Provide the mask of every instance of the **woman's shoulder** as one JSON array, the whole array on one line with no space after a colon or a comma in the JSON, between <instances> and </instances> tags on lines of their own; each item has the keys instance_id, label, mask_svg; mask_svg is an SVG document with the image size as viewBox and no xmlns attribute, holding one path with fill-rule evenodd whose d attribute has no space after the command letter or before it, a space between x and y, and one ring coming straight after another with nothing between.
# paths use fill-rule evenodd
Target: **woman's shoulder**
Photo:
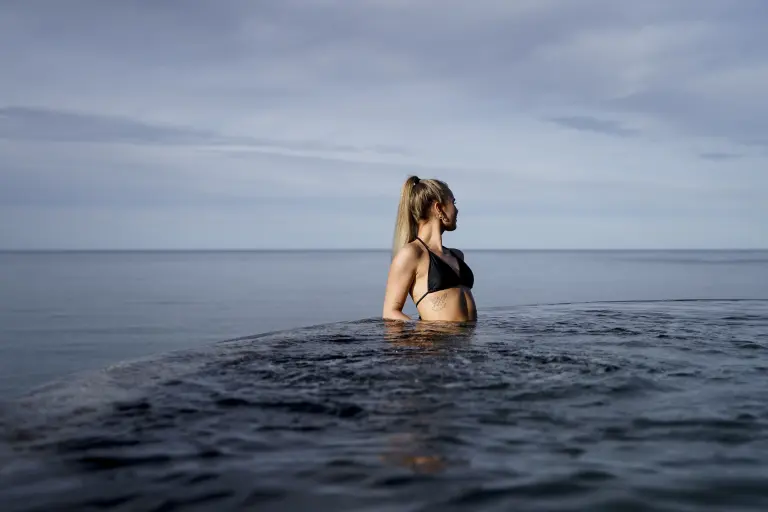
<instances>
[{"instance_id":1,"label":"woman's shoulder","mask_svg":"<svg viewBox=\"0 0 768 512\"><path fill-rule=\"evenodd\" d=\"M455 248L448 248L449 250L450 251L459 258L459 259L464 260L464 255L463 251L460 250Z\"/></svg>"},{"instance_id":2,"label":"woman's shoulder","mask_svg":"<svg viewBox=\"0 0 768 512\"><path fill-rule=\"evenodd\" d=\"M412 264L418 261L422 255L424 250L416 241L407 243L394 254L393 263L400 265L405 265Z\"/></svg>"}]
</instances>

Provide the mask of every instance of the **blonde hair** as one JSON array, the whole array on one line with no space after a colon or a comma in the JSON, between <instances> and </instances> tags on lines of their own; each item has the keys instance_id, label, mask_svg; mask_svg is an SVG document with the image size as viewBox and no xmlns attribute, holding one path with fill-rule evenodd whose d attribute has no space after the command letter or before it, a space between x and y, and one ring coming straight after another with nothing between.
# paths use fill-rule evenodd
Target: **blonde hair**
<instances>
[{"instance_id":1,"label":"blonde hair","mask_svg":"<svg viewBox=\"0 0 768 512\"><path fill-rule=\"evenodd\" d=\"M452 196L452 192L445 182L435 179L427 179L421 180L416 176L410 176L405 182L402 187L395 227L392 255L393 258L401 248L415 239L418 231L418 221L428 219L431 205L435 202L446 205Z\"/></svg>"}]
</instances>

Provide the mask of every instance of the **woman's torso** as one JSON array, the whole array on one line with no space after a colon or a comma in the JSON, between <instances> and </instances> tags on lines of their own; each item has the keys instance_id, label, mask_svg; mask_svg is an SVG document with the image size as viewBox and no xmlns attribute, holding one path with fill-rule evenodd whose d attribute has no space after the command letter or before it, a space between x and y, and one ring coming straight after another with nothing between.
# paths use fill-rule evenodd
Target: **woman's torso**
<instances>
[{"instance_id":1,"label":"woman's torso","mask_svg":"<svg viewBox=\"0 0 768 512\"><path fill-rule=\"evenodd\" d=\"M454 251L446 250L443 255L439 255L430 250L421 240L417 239L412 243L421 245L422 252L411 292L412 297L417 306L421 319L431 321L455 321L460 322L475 321L477 316L475 301L471 289L474 282L474 275L469 267Z\"/></svg>"}]
</instances>

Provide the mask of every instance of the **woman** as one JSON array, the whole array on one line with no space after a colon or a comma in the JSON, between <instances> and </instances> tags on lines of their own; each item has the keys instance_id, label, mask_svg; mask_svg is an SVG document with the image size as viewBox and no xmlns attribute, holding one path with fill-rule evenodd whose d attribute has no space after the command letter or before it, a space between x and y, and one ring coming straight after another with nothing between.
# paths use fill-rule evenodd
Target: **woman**
<instances>
[{"instance_id":1,"label":"woman","mask_svg":"<svg viewBox=\"0 0 768 512\"><path fill-rule=\"evenodd\" d=\"M442 241L443 232L456 230L457 211L454 195L444 182L434 179L421 180L415 176L410 176L402 188L395 230L393 253L386 289L382 317L393 320L411 320L402 311L409 294L416 305L421 320L435 321L474 322L477 316L474 298L471 291L474 283L473 273L465 262L463 253L456 249L444 248Z\"/></svg>"}]
</instances>

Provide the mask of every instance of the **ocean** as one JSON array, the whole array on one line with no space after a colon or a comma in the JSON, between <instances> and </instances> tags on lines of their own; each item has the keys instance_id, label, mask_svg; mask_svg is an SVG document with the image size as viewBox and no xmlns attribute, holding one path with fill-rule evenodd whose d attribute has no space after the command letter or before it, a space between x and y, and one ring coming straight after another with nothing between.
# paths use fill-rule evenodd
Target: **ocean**
<instances>
[{"instance_id":1,"label":"ocean","mask_svg":"<svg viewBox=\"0 0 768 512\"><path fill-rule=\"evenodd\" d=\"M518 510L764 510L768 505L768 405L764 404L768 383L768 251L465 251L467 262L474 269L478 324L387 323L379 318L389 260L388 251L76 252L0 252L0 503L2 511L61 510Z\"/></svg>"}]
</instances>

